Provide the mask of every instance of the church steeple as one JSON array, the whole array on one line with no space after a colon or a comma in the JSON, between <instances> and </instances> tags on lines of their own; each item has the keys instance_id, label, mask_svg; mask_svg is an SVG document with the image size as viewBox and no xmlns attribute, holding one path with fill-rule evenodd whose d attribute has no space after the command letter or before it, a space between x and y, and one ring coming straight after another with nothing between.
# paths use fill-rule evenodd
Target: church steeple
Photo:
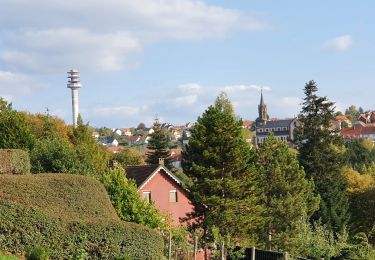
<instances>
[{"instance_id":1,"label":"church steeple","mask_svg":"<svg viewBox=\"0 0 375 260\"><path fill-rule=\"evenodd\" d=\"M266 104L264 102L262 89L261 88L261 93L260 104L258 106L258 114L259 112L258 120L256 121L264 123L267 122L268 119L267 108Z\"/></svg>"}]
</instances>

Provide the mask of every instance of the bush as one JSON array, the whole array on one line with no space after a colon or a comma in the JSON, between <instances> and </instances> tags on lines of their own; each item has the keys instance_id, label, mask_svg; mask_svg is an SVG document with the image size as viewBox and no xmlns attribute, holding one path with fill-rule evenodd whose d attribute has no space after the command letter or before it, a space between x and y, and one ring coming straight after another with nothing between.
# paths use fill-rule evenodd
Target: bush
<instances>
[{"instance_id":1,"label":"bush","mask_svg":"<svg viewBox=\"0 0 375 260\"><path fill-rule=\"evenodd\" d=\"M0 174L20 174L22 175L30 173L30 167L31 169L29 155L27 151L16 149L0 149Z\"/></svg>"},{"instance_id":2,"label":"bush","mask_svg":"<svg viewBox=\"0 0 375 260\"><path fill-rule=\"evenodd\" d=\"M111 259L128 256L132 259L162 259L163 249L163 239L157 232L144 226L119 220L114 210L102 184L90 177L67 174L39 174L24 176L4 175L0 177L0 250L16 253L23 253L37 245L43 248L49 248L51 259Z\"/></svg>"},{"instance_id":3,"label":"bush","mask_svg":"<svg viewBox=\"0 0 375 260\"><path fill-rule=\"evenodd\" d=\"M26 259L29 260L48 260L49 258L49 251L43 247L37 246L33 248L28 250L28 251L26 254Z\"/></svg>"},{"instance_id":4,"label":"bush","mask_svg":"<svg viewBox=\"0 0 375 260\"><path fill-rule=\"evenodd\" d=\"M60 219L50 216L39 210L31 208L8 201L0 200L0 249L14 253L21 253L26 251L36 245L46 248L50 248L51 257L55 259L66 259L72 257L76 257L82 254L82 249L86 253L89 259L104 259L113 258L116 256L129 255L133 259L161 259L163 250L163 242L161 238L155 231L140 225L118 221L93 223L78 221L66 222Z\"/></svg>"}]
</instances>

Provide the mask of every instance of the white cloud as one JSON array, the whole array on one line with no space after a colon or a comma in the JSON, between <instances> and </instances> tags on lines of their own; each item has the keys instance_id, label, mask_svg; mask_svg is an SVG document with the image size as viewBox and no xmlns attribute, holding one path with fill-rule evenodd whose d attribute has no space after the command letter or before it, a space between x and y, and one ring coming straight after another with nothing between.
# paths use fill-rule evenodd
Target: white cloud
<instances>
[{"instance_id":1,"label":"white cloud","mask_svg":"<svg viewBox=\"0 0 375 260\"><path fill-rule=\"evenodd\" d=\"M106 31L110 30L139 32L143 34L150 34L179 39L216 37L225 35L233 29L243 28L249 30L257 30L262 29L266 26L255 17L243 14L237 10L208 4L201 0L105 0L96 0L56 1L35 0L31 1L27 0L3 0L0 12L0 22L3 27L10 27L14 28L21 27L53 28L81 26L93 30Z\"/></svg>"},{"instance_id":2,"label":"white cloud","mask_svg":"<svg viewBox=\"0 0 375 260\"><path fill-rule=\"evenodd\" d=\"M341 35L343 36L336 37L329 40L325 42L324 47L325 49L341 51L344 51L348 49L352 46L353 42L352 37L349 35Z\"/></svg>"},{"instance_id":3,"label":"white cloud","mask_svg":"<svg viewBox=\"0 0 375 260\"><path fill-rule=\"evenodd\" d=\"M196 93L200 92L202 88L201 85L200 85L196 83L187 83L185 84L179 85L177 88L183 92L188 93Z\"/></svg>"},{"instance_id":4,"label":"white cloud","mask_svg":"<svg viewBox=\"0 0 375 260\"><path fill-rule=\"evenodd\" d=\"M226 85L221 89L229 94L232 94L242 92L250 91L255 90L260 91L262 88L264 92L265 91L271 91L271 89L269 86L253 85Z\"/></svg>"},{"instance_id":5,"label":"white cloud","mask_svg":"<svg viewBox=\"0 0 375 260\"><path fill-rule=\"evenodd\" d=\"M121 118L128 117L133 117L139 115L142 111L146 111L147 107L127 106L117 106L113 107L97 107L92 110L94 114L103 117L117 117Z\"/></svg>"},{"instance_id":6,"label":"white cloud","mask_svg":"<svg viewBox=\"0 0 375 260\"><path fill-rule=\"evenodd\" d=\"M183 107L190 106L195 104L197 100L197 95L187 95L185 96L181 96L174 98L174 103L176 106L177 107Z\"/></svg>"},{"instance_id":7,"label":"white cloud","mask_svg":"<svg viewBox=\"0 0 375 260\"><path fill-rule=\"evenodd\" d=\"M128 55L139 52L144 46L155 41L203 39L207 38L224 37L235 31L242 30L252 31L257 30L262 30L268 26L253 15L244 14L238 10L212 5L200 0L106 0L47 1L42 0L1 0L0 21L3 30L0 36L0 58L6 67L14 70L41 71L65 70L73 66L83 69L106 70L119 70L135 64Z\"/></svg>"},{"instance_id":8,"label":"white cloud","mask_svg":"<svg viewBox=\"0 0 375 260\"><path fill-rule=\"evenodd\" d=\"M9 101L13 100L15 96L23 95L27 95L32 93L33 91L44 87L38 83L34 79L28 76L23 74L0 70L0 96L4 98Z\"/></svg>"},{"instance_id":9,"label":"white cloud","mask_svg":"<svg viewBox=\"0 0 375 260\"><path fill-rule=\"evenodd\" d=\"M124 59L127 54L132 52L139 51L140 47L136 39L125 33L99 34L91 33L84 29L63 28L65 29L38 31L28 31L21 33L14 33L10 34L6 41L7 45L15 47L0 53L0 59L4 61L8 67L16 69L43 71L65 70L73 66L82 69L105 70L117 70L122 69L125 65Z\"/></svg>"}]
</instances>

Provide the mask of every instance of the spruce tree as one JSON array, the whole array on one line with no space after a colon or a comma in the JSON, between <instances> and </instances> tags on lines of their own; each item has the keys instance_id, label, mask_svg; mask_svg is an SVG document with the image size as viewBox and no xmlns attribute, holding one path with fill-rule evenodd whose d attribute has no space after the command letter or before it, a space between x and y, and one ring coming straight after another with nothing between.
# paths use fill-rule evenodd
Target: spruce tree
<instances>
[{"instance_id":1,"label":"spruce tree","mask_svg":"<svg viewBox=\"0 0 375 260\"><path fill-rule=\"evenodd\" d=\"M256 188L255 178L254 153L244 139L241 133L242 122L234 115L232 105L223 92L216 100L215 105L209 107L197 121L192 130L192 135L183 154L182 166L184 171L192 180L192 184L189 188L195 207L195 211L190 217L193 221L193 227L204 231L204 241L208 242L213 240L213 229L217 230L220 237L235 241L238 245L254 238L255 231L261 221L260 216L261 209L258 205L258 194Z\"/></svg>"},{"instance_id":2,"label":"spruce tree","mask_svg":"<svg viewBox=\"0 0 375 260\"><path fill-rule=\"evenodd\" d=\"M158 119L155 119L154 123L152 128L154 132L150 134L150 138L148 142L147 149L149 150L146 154L147 157L145 161L149 164L157 164L159 163L159 159L164 159L164 164L168 169L172 169L171 159L170 156L171 155L169 147L169 138L168 133L165 128L164 130L161 126Z\"/></svg>"},{"instance_id":3,"label":"spruce tree","mask_svg":"<svg viewBox=\"0 0 375 260\"><path fill-rule=\"evenodd\" d=\"M257 157L256 164L260 175L261 183L263 190L262 204L265 209L263 216L266 220L264 225L259 234L264 242L268 240L268 235L272 233L272 247L276 247L280 250L288 250L289 246L290 240L295 234L300 221L307 221L310 216L319 208L319 197L314 194L314 183L310 180L306 179L304 170L299 164L296 155L288 146L285 142L277 140L272 133L260 146L257 152Z\"/></svg>"},{"instance_id":4,"label":"spruce tree","mask_svg":"<svg viewBox=\"0 0 375 260\"><path fill-rule=\"evenodd\" d=\"M296 130L296 143L299 148L299 160L305 171L308 178L313 178L315 185L315 192L321 196L320 209L313 216L314 219L320 219L329 228L335 231L342 231L348 222L349 218L348 209L348 200L346 192L346 183L341 174L341 170L344 164L343 147L343 142L337 131L331 128L331 123L334 119L334 103L329 101L326 97L321 97L316 94L318 90L317 84L313 81L309 81L305 86L304 91L305 96L302 109L299 115L300 126Z\"/></svg>"}]
</instances>

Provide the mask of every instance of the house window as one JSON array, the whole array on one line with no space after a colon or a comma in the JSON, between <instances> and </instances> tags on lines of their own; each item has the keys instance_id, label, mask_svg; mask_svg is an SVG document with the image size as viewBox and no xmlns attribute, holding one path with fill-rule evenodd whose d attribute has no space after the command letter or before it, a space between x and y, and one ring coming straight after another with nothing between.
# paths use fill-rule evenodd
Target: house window
<instances>
[{"instance_id":1,"label":"house window","mask_svg":"<svg viewBox=\"0 0 375 260\"><path fill-rule=\"evenodd\" d=\"M143 191L142 194L143 198L148 202L151 202L151 192L149 191Z\"/></svg>"},{"instance_id":2,"label":"house window","mask_svg":"<svg viewBox=\"0 0 375 260\"><path fill-rule=\"evenodd\" d=\"M170 190L169 193L169 202L175 203L173 202L178 202L177 190Z\"/></svg>"}]
</instances>

